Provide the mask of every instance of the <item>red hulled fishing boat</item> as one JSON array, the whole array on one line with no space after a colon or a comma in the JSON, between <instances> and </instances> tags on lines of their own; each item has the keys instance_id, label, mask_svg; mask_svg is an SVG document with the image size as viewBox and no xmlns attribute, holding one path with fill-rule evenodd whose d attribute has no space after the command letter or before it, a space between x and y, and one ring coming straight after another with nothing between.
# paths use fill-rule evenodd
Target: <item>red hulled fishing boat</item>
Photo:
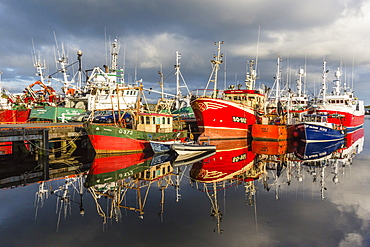
<instances>
[{"instance_id":1,"label":"red hulled fishing boat","mask_svg":"<svg viewBox=\"0 0 370 247\"><path fill-rule=\"evenodd\" d=\"M323 78L321 94L318 100L317 105L317 112L321 112L326 114L329 116L327 122L332 123L339 124L346 127L348 133L356 130L362 127L364 123L364 118L365 112L364 105L364 101L360 100L354 96L353 90L348 87L345 82L343 85L340 79L341 75L339 67L334 74L335 78L333 82L334 85L330 94L327 94L327 75L328 71L326 68L326 61L324 61L323 66Z\"/></svg>"},{"instance_id":2,"label":"red hulled fishing boat","mask_svg":"<svg viewBox=\"0 0 370 247\"><path fill-rule=\"evenodd\" d=\"M259 89L255 90L255 81L257 78L256 71L253 67L255 62L250 60L249 72L247 72L245 83L247 88L242 89L242 85L238 85L236 90L232 84L228 90L221 91L217 89L217 73L222 62L222 55L220 52L220 45L224 42L218 42L218 53L212 61L213 69L209 80L206 89L197 91L194 95L194 99L191 103L196 119L200 134L200 139L225 139L246 138L251 128L252 124L256 123L257 119L263 112L265 97L263 91ZM210 82L214 82L214 90L207 89Z\"/></svg>"}]
</instances>

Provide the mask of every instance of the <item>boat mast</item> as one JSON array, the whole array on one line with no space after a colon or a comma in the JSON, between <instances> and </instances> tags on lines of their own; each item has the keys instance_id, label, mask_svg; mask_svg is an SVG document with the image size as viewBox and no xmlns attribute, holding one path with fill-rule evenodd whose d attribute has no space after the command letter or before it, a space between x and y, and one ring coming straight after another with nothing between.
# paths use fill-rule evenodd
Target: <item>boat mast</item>
<instances>
[{"instance_id":1,"label":"boat mast","mask_svg":"<svg viewBox=\"0 0 370 247\"><path fill-rule=\"evenodd\" d=\"M164 99L164 82L162 70L162 65L161 67L161 71L158 71L158 73L160 76L160 81L158 82L160 86L161 90L161 100L163 103Z\"/></svg>"},{"instance_id":2,"label":"boat mast","mask_svg":"<svg viewBox=\"0 0 370 247\"><path fill-rule=\"evenodd\" d=\"M248 64L249 64L249 71L247 71L246 76L245 82L247 90L251 90L255 88L255 84L257 77L257 73L255 69L254 70L254 65L256 64L254 60L250 60Z\"/></svg>"},{"instance_id":3,"label":"boat mast","mask_svg":"<svg viewBox=\"0 0 370 247\"><path fill-rule=\"evenodd\" d=\"M112 48L111 55L112 56L111 61L111 66L112 70L117 70L117 65L118 49L119 49L117 44L117 40L116 38L112 44Z\"/></svg>"},{"instance_id":4,"label":"boat mast","mask_svg":"<svg viewBox=\"0 0 370 247\"><path fill-rule=\"evenodd\" d=\"M302 79L305 75L305 70L301 68L299 70L297 82L297 93L298 97L304 96L303 95L304 93L302 92L302 88L303 80Z\"/></svg>"},{"instance_id":5,"label":"boat mast","mask_svg":"<svg viewBox=\"0 0 370 247\"><path fill-rule=\"evenodd\" d=\"M176 51L176 63L174 67L175 67L176 73L175 71L176 77L176 90L177 88L176 95L176 109L180 108L179 107L179 98L181 98L182 94L181 96L180 83L180 66L179 59L181 59L181 53L180 55L178 51Z\"/></svg>"},{"instance_id":6,"label":"boat mast","mask_svg":"<svg viewBox=\"0 0 370 247\"><path fill-rule=\"evenodd\" d=\"M276 80L276 100L278 101L280 98L280 87L281 75L281 71L280 62L282 61L282 57L281 59L279 55L278 57L277 63Z\"/></svg>"},{"instance_id":7,"label":"boat mast","mask_svg":"<svg viewBox=\"0 0 370 247\"><path fill-rule=\"evenodd\" d=\"M116 76L118 67L117 62L117 61L119 50L118 42L117 37L111 45L111 72L114 77L113 78L113 82L116 83L117 81L117 80Z\"/></svg>"},{"instance_id":8,"label":"boat mast","mask_svg":"<svg viewBox=\"0 0 370 247\"><path fill-rule=\"evenodd\" d=\"M33 52L33 62L34 66L36 69L36 76L38 76L40 77L40 81L44 84L45 84L44 78L44 74L43 70L45 70L46 69L45 64L45 60L42 64L40 54L36 55L36 53L34 43L32 38Z\"/></svg>"},{"instance_id":9,"label":"boat mast","mask_svg":"<svg viewBox=\"0 0 370 247\"><path fill-rule=\"evenodd\" d=\"M333 90L334 88L334 95L340 95L341 85L341 79L340 81L341 73L340 68L338 67L334 74L335 78L334 82L333 80L334 85Z\"/></svg>"},{"instance_id":10,"label":"boat mast","mask_svg":"<svg viewBox=\"0 0 370 247\"><path fill-rule=\"evenodd\" d=\"M326 100L326 93L327 87L326 83L327 79L327 73L330 71L326 69L326 61L324 61L323 64L323 68L322 83L322 87L321 91L323 102L323 104Z\"/></svg>"},{"instance_id":11,"label":"boat mast","mask_svg":"<svg viewBox=\"0 0 370 247\"><path fill-rule=\"evenodd\" d=\"M56 60L60 65L61 69L60 70L63 76L63 80L62 83L64 84L64 88L63 88L65 92L64 91L64 94L71 83L71 82L68 81L67 68L68 61L68 57L64 49L64 45L63 43L61 44L62 54L60 54L57 40L55 32L54 31L54 36L56 44L56 49L58 54L58 58Z\"/></svg>"},{"instance_id":12,"label":"boat mast","mask_svg":"<svg viewBox=\"0 0 370 247\"><path fill-rule=\"evenodd\" d=\"M268 98L270 98L277 103L279 101L280 97L280 87L281 75L281 71L280 62L282 61L282 57L281 59L279 55L277 61L277 65L276 76L274 78L275 80L270 94ZM275 87L275 91L273 90ZM272 94L276 93L275 94L275 95Z\"/></svg>"},{"instance_id":13,"label":"boat mast","mask_svg":"<svg viewBox=\"0 0 370 247\"><path fill-rule=\"evenodd\" d=\"M217 87L218 71L220 68L220 64L224 62L222 60L223 54L221 54L221 44L224 44L224 41L220 41L218 42L213 42L215 43L213 44L218 46L217 51L217 55L214 55L214 60L211 60L212 66L212 72L208 81L207 86L208 86L210 82L214 82L214 91L212 95L212 98L216 98L217 96ZM206 90L208 88L204 89ZM213 76L213 80L212 78ZM205 90L204 93L205 94Z\"/></svg>"}]
</instances>

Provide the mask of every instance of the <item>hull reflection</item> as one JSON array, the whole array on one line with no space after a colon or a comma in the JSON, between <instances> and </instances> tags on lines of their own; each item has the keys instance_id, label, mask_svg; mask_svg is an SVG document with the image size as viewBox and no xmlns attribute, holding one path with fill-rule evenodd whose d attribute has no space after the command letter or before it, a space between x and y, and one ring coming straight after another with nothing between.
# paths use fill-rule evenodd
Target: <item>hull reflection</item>
<instances>
[{"instance_id":1,"label":"hull reflection","mask_svg":"<svg viewBox=\"0 0 370 247\"><path fill-rule=\"evenodd\" d=\"M149 168L151 161L153 157L151 153L135 153L131 154L117 156L96 156L94 160L87 176L85 186L88 187L94 186L98 184L103 184L116 181L120 179L126 178L142 171Z\"/></svg>"}]
</instances>

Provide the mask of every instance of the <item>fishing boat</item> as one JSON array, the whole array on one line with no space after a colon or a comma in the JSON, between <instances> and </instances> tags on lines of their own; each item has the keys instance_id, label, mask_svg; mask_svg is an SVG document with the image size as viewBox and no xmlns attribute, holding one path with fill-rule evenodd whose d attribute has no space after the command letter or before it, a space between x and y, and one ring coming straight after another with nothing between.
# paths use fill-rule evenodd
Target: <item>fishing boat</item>
<instances>
[{"instance_id":1,"label":"fishing boat","mask_svg":"<svg viewBox=\"0 0 370 247\"><path fill-rule=\"evenodd\" d=\"M68 122L73 117L86 111L84 109L61 106L63 105L62 99L56 95L55 90L50 86L45 85L40 79L27 87L23 94L15 96L11 94L4 88L2 90L3 95L6 95L11 106L11 109L4 109L0 110L0 123L22 123L39 121L56 122ZM37 85L39 89L33 87Z\"/></svg>"},{"instance_id":2,"label":"fishing boat","mask_svg":"<svg viewBox=\"0 0 370 247\"><path fill-rule=\"evenodd\" d=\"M40 79L25 87L25 89L22 93L16 94L12 94L4 88L1 89L1 96L7 99L9 108L0 111L0 123L20 123L40 121L53 122L68 122L72 117L82 113L85 111L84 107L80 107L80 104L73 107L66 106L66 99L65 95L56 92L51 85L50 79L54 79L64 84L63 89L66 84L70 85L72 80L68 81L67 68L72 65L77 63L81 69L81 60L82 52L78 50L77 55L79 60L68 66L68 56L64 53L57 59L57 63L61 66L58 71L48 76L48 82L46 82L46 78L44 73L45 67L39 57L34 56L33 61L38 75ZM60 72L63 74L63 81L53 76ZM78 73L83 73L80 69Z\"/></svg>"},{"instance_id":3,"label":"fishing boat","mask_svg":"<svg viewBox=\"0 0 370 247\"><path fill-rule=\"evenodd\" d=\"M198 90L193 93L193 99L191 103L196 119L200 134L200 140L205 139L225 139L246 138L251 128L252 124L256 123L257 117L263 113L265 98L263 90L259 89L255 89L255 82L257 78L257 74L254 68L255 61L251 60L249 64L249 72L247 72L245 82L246 88L242 89L242 85L238 85L236 89L234 85L229 86L227 90L222 91L217 89L218 71L222 62L222 56L220 49L222 42L218 42L218 51L215 59L211 61L213 69L205 90ZM208 86L210 82L214 82L214 90L208 90Z\"/></svg>"},{"instance_id":4,"label":"fishing boat","mask_svg":"<svg viewBox=\"0 0 370 247\"><path fill-rule=\"evenodd\" d=\"M144 109L146 107L140 104L141 100L141 95L136 102L137 109L128 109L124 111L119 111L119 117L115 120L113 124L101 124L90 122L85 122L84 125L92 145L94 148L96 153L109 153L132 152L139 152L149 150L151 150L150 141L167 141L180 140L184 141L187 136L187 131L182 129L181 122L180 124L174 121L174 116L170 114L164 114L152 112ZM141 84L138 88L141 94L143 86ZM124 92L117 92L118 95L124 95ZM125 90L125 88L121 89L117 88L116 91ZM114 105L112 110L118 110Z\"/></svg>"},{"instance_id":5,"label":"fishing boat","mask_svg":"<svg viewBox=\"0 0 370 247\"><path fill-rule=\"evenodd\" d=\"M134 108L138 97L139 91L137 84L131 84L125 83L123 70L118 68L117 60L118 62L119 46L118 41L116 38L111 45L111 61L110 65L104 65L104 68L96 67L90 70L86 70L86 81L82 83L82 65L81 60L82 54L81 50L77 52L77 61L68 65L68 57L63 48L61 55L58 50L59 59L56 59L58 66L58 71L47 76L44 75L45 66L41 63L40 58L35 57L33 61L40 79L26 87L24 93L17 95L10 94L5 88L1 89L2 96L6 97L11 109L0 110L0 122L17 122L42 121L63 122L70 121L73 117L82 113L87 110L92 111L105 110L109 109L113 105L117 108L123 110L130 108ZM51 85L50 79L63 84L61 93L57 93ZM126 94L118 96L116 88L125 89L118 91ZM77 72L73 75L66 73L75 69ZM77 64L78 68L71 69L70 66ZM49 80L46 84L46 76ZM62 79L58 78L60 73Z\"/></svg>"},{"instance_id":6,"label":"fishing boat","mask_svg":"<svg viewBox=\"0 0 370 247\"><path fill-rule=\"evenodd\" d=\"M362 127L364 123L364 117L365 113L364 106L364 101L359 99L355 97L354 92L351 88L346 85L346 83L342 84L342 83L340 78L342 74L338 67L334 74L335 78L333 82L334 85L330 94L327 93L327 74L329 71L326 67L326 61L324 61L323 66L323 77L321 93L317 101L317 111L328 115L328 122L342 125L346 128L348 132L351 132ZM341 116L339 118L335 116Z\"/></svg>"},{"instance_id":7,"label":"fishing boat","mask_svg":"<svg viewBox=\"0 0 370 247\"><path fill-rule=\"evenodd\" d=\"M306 142L321 142L336 141L344 139L346 132L346 128L339 124L333 123L328 122L329 115L326 115L318 113L316 114L309 114L305 115L304 121L301 123L296 125L296 130L294 136L300 140Z\"/></svg>"}]
</instances>

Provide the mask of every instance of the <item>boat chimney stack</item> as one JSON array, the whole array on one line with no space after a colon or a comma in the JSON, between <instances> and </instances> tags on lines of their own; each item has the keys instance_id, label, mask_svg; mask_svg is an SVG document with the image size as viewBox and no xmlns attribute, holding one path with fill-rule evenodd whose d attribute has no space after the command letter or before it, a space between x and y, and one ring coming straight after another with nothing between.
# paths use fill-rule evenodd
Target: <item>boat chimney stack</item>
<instances>
[{"instance_id":1,"label":"boat chimney stack","mask_svg":"<svg viewBox=\"0 0 370 247\"><path fill-rule=\"evenodd\" d=\"M109 66L105 65L102 66L105 68L105 73L109 73Z\"/></svg>"}]
</instances>

